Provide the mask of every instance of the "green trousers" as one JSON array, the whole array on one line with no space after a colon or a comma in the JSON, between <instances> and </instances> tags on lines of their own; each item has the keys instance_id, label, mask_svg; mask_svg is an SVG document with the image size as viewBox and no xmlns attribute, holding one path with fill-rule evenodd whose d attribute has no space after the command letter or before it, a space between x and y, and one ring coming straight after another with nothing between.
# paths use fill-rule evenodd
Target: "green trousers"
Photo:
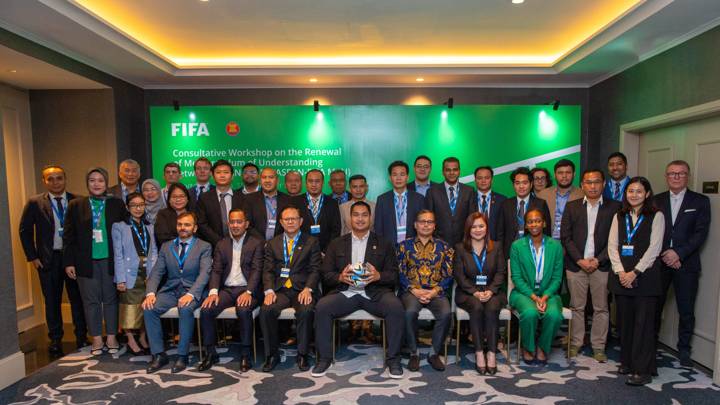
<instances>
[{"instance_id":1,"label":"green trousers","mask_svg":"<svg viewBox=\"0 0 720 405\"><path fill-rule=\"evenodd\" d=\"M539 312L534 301L531 298L513 290L510 297L510 305L518 312L521 335L521 344L529 352L534 353L537 345L546 354L550 353L552 342L560 327L563 320L562 311L562 298L558 295L554 295L549 298L547 302L547 307L544 314ZM535 338L539 321L541 321L541 329L539 337L536 344Z\"/></svg>"}]
</instances>

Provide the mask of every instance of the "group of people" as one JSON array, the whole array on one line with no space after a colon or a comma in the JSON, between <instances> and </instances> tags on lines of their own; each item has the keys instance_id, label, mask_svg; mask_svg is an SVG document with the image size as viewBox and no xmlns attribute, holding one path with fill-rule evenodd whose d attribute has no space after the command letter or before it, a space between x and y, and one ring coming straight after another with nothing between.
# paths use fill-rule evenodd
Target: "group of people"
<instances>
[{"instance_id":1,"label":"group of people","mask_svg":"<svg viewBox=\"0 0 720 405\"><path fill-rule=\"evenodd\" d=\"M432 159L420 155L414 162L414 180L409 183L410 165L398 160L387 167L392 189L369 201L367 179L359 173L350 177L348 193L343 170L330 173L331 194L323 194L324 172L310 169L304 176L292 170L285 175L286 192L280 191L277 171L249 163L241 168L243 188L232 190L235 169L229 161L200 158L194 164L196 184L184 186L177 163L164 165L165 188L152 178L142 182L139 163L127 159L119 165L120 184L109 188L108 172L102 168L89 169L86 178L88 197L79 197L65 191L66 175L60 166L46 166L41 173L47 191L30 199L23 213L19 232L28 261L38 270L45 299L51 353L60 354L63 333L60 302L64 285L68 291L78 347L84 346L89 332L92 355L119 351L118 329L126 335L128 350L135 354L151 351L150 374L167 365L161 315L176 307L179 319L179 342L172 372L185 370L198 308L205 356L196 368L203 372L218 362L216 319L225 309L235 308L240 330L240 371L250 370L254 319L258 307L265 355L262 371L269 372L280 362L278 317L283 309L294 307L299 370L309 370L312 340L318 355L310 374L322 377L333 364L333 321L361 309L385 321L387 337L386 364L390 378L402 377L401 348L409 352L408 370L421 368L417 340L419 312L425 307L433 314L432 351L426 361L437 371L446 367L440 354L451 326L451 301L469 313L469 333L475 348L476 368L480 374L496 374L499 311L508 305L518 314L523 362L544 365L563 319L563 284L567 289L573 316L568 357L578 356L584 345L588 294L592 302L591 350L595 360L606 362L605 348L610 325L609 291L617 307L615 324L621 340L621 374L628 374L627 384L645 385L656 375L655 350L664 301L670 283L674 286L680 318L678 350L682 366L692 366L690 340L694 326L693 310L700 269L699 251L710 228L709 198L687 189L691 169L685 161L669 162L665 174L669 191L655 195L647 178L626 176L627 160L621 152L608 157L608 180L601 169L583 170L579 188L574 187L575 165L565 158L554 164L555 187L546 169L517 168L510 175L515 195L508 198L492 190L494 170L485 165L474 170L475 188L460 182L460 160L450 156L442 161L443 182L430 182Z\"/></svg>"}]
</instances>

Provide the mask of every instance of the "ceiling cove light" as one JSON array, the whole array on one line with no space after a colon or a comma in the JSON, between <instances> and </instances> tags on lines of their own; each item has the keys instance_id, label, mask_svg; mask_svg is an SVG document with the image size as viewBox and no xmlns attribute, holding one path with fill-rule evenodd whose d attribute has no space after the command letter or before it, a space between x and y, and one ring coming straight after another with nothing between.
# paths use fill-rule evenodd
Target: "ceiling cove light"
<instances>
[{"instance_id":1,"label":"ceiling cove light","mask_svg":"<svg viewBox=\"0 0 720 405\"><path fill-rule=\"evenodd\" d=\"M316 78L310 78L309 81L311 83L317 83L318 81L318 79Z\"/></svg>"},{"instance_id":2,"label":"ceiling cove light","mask_svg":"<svg viewBox=\"0 0 720 405\"><path fill-rule=\"evenodd\" d=\"M422 77L418 77L414 80L417 82L423 82L426 80Z\"/></svg>"},{"instance_id":3,"label":"ceiling cove light","mask_svg":"<svg viewBox=\"0 0 720 405\"><path fill-rule=\"evenodd\" d=\"M512 0L512 4L523 4L525 0Z\"/></svg>"}]
</instances>

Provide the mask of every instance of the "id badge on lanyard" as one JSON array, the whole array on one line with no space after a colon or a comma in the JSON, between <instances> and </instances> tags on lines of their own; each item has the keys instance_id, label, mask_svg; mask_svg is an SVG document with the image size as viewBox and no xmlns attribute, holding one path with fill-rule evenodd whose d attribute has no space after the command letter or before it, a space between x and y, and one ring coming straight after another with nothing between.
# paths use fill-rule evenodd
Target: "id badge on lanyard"
<instances>
[{"instance_id":1,"label":"id badge on lanyard","mask_svg":"<svg viewBox=\"0 0 720 405\"><path fill-rule=\"evenodd\" d=\"M636 234L640 226L644 219L644 215L640 215L637 221L631 230L630 223L630 215L626 214L625 218L626 232L626 244L621 245L621 255L625 257L630 257L634 256L634 247L632 243L632 240Z\"/></svg>"}]
</instances>

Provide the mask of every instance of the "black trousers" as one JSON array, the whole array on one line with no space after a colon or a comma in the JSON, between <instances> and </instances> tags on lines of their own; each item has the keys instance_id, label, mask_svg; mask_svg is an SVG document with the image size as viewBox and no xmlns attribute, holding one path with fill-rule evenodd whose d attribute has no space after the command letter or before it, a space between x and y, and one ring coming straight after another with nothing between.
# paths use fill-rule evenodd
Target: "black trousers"
<instances>
[{"instance_id":1,"label":"black trousers","mask_svg":"<svg viewBox=\"0 0 720 405\"><path fill-rule=\"evenodd\" d=\"M62 306L63 286L67 291L68 297L70 302L72 318L76 340L85 341L87 333L87 327L85 319L84 308L77 281L70 278L66 274L62 265L62 251L54 251L52 257L51 263L46 267L38 270L38 274L45 303L45 315L49 333L47 334L51 340L61 340L64 334L63 328L62 311Z\"/></svg>"},{"instance_id":2,"label":"black trousers","mask_svg":"<svg viewBox=\"0 0 720 405\"><path fill-rule=\"evenodd\" d=\"M361 309L385 320L387 337L387 361L398 357L402 343L404 324L404 308L399 298L393 292L384 292L379 299L373 301L365 298L358 294L348 297L340 292L325 296L318 303L316 310L316 321L315 326L316 344L319 354L319 358L323 360L331 360L333 356L332 349L332 328L334 319L342 317Z\"/></svg>"},{"instance_id":3,"label":"black trousers","mask_svg":"<svg viewBox=\"0 0 720 405\"><path fill-rule=\"evenodd\" d=\"M655 317L657 309L658 297L653 296L645 297L621 295L615 295L617 306L617 318L620 326L621 364L633 373L644 375L650 375L656 370L655 359L656 350L655 331Z\"/></svg>"},{"instance_id":4,"label":"black trousers","mask_svg":"<svg viewBox=\"0 0 720 405\"><path fill-rule=\"evenodd\" d=\"M469 327L472 334L476 352L484 351L482 342L486 341L488 351L493 352L497 352L497 347L499 331L499 312L506 302L500 295L493 295L489 301L483 303L475 297L459 291L459 288L456 292L456 304L469 313Z\"/></svg>"},{"instance_id":5,"label":"black trousers","mask_svg":"<svg viewBox=\"0 0 720 405\"><path fill-rule=\"evenodd\" d=\"M266 356L277 355L279 347L278 324L279 324L278 317L283 309L291 307L295 309L297 341L298 341L298 355L307 355L312 332L314 309L317 298L313 296L312 302L308 305L303 305L298 302L299 291L291 289L283 288L275 292L276 296L276 302L270 305L262 305L260 311L259 318L264 340L264 350Z\"/></svg>"},{"instance_id":6,"label":"black trousers","mask_svg":"<svg viewBox=\"0 0 720 405\"><path fill-rule=\"evenodd\" d=\"M677 349L681 352L691 352L691 346L690 342L693 335L695 323L694 307L698 291L699 277L699 271L690 271L682 267L677 270L664 266L662 272L663 292L658 301L656 317L656 335L660 331L663 310L670 285L672 285L674 290L677 308L679 315L678 336Z\"/></svg>"},{"instance_id":7,"label":"black trousers","mask_svg":"<svg viewBox=\"0 0 720 405\"><path fill-rule=\"evenodd\" d=\"M203 344L207 346L215 346L217 342L216 317L227 308L235 307L241 334L240 332L241 355L249 355L252 344L253 332L253 321L252 312L257 306L257 299L253 297L249 306L241 307L236 306L237 298L247 290L246 286L240 287L224 287L218 291L218 305L208 308L202 308L200 312L200 319Z\"/></svg>"},{"instance_id":8,"label":"black trousers","mask_svg":"<svg viewBox=\"0 0 720 405\"><path fill-rule=\"evenodd\" d=\"M443 352L444 343L449 332L451 317L451 307L448 298L444 296L439 296L434 298L427 304L422 304L411 292L406 292L400 297L405 310L405 334L406 346L412 354L417 354L417 341L418 319L420 310L425 307L429 309L435 318L435 322L432 334L432 341L433 353L439 355Z\"/></svg>"}]
</instances>

